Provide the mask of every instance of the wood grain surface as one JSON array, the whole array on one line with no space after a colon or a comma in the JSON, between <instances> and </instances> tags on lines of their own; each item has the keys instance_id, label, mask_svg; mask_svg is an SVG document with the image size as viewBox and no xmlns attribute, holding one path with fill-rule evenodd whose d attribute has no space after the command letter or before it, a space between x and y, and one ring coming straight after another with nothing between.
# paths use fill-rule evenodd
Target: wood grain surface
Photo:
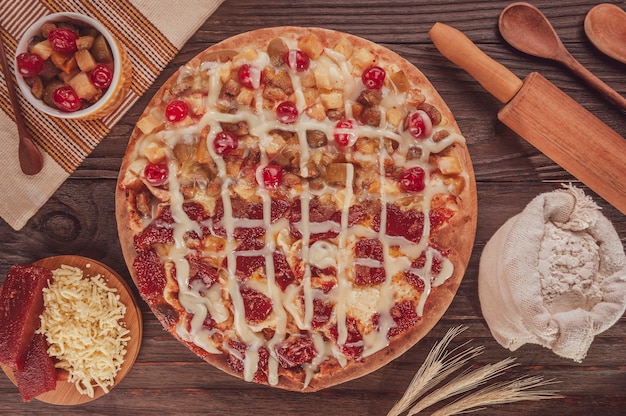
<instances>
[{"instance_id":1,"label":"wood grain surface","mask_svg":"<svg viewBox=\"0 0 626 416\"><path fill-rule=\"evenodd\" d=\"M398 359L368 376L313 394L287 392L243 382L207 365L166 333L142 301L144 339L136 363L124 380L109 394L84 405L60 407L40 402L22 403L18 391L8 378L0 376L0 415L64 414L139 415L158 413L164 415L385 415L402 394L430 349L451 327L461 324L469 327L452 345L468 341L485 347L484 354L472 361L476 367L514 356L519 365L507 372L503 379L512 379L528 373L559 381L557 388L565 399L496 405L477 413L487 415L626 415L626 318L596 337L585 360L581 364L559 357L541 346L527 345L512 353L494 341L483 318L477 293L478 263L485 243L506 220L520 212L533 197L570 182L583 188L597 202L614 225L623 243L626 239L626 217L501 123L496 116L501 105L468 74L441 56L427 35L435 21L456 27L493 58L522 78L536 70L622 136L626 135L626 114L557 63L525 55L506 44L496 28L499 14L510 1L396 0L291 1L283 0L227 0L197 32L142 99L126 115L94 152L19 233L0 220L0 283L13 263L29 263L53 255L74 254L96 259L108 265L131 283L121 252L115 224L114 194L119 165L135 122L156 90L178 67L215 42L244 31L279 25L315 26L344 31L380 43L409 60L427 76L454 113L461 131L466 136L476 175L479 208L477 233L471 261L461 286L449 310L426 338ZM532 1L549 18L568 49L582 63L621 94L626 95L626 65L604 55L587 40L583 27L585 15L597 2L578 0L563 2ZM609 1L625 9L624 1Z\"/></svg>"}]
</instances>

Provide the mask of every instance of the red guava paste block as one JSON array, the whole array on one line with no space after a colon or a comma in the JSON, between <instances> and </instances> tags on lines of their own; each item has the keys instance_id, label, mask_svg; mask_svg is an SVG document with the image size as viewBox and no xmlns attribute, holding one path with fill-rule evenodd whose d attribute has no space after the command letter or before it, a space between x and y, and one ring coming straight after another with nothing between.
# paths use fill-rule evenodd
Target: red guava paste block
<instances>
[{"instance_id":1,"label":"red guava paste block","mask_svg":"<svg viewBox=\"0 0 626 416\"><path fill-rule=\"evenodd\" d=\"M0 292L0 361L15 371L23 371L25 359L36 330L40 325L40 316L44 308L42 289L52 277L52 272L48 269L36 266L26 265L13 265L9 271Z\"/></svg>"},{"instance_id":2,"label":"red guava paste block","mask_svg":"<svg viewBox=\"0 0 626 416\"><path fill-rule=\"evenodd\" d=\"M48 345L43 334L35 334L26 356L24 370L20 372L15 373L17 383L22 399L26 402L44 393L55 389L57 380L55 367L52 359L47 352Z\"/></svg>"}]
</instances>

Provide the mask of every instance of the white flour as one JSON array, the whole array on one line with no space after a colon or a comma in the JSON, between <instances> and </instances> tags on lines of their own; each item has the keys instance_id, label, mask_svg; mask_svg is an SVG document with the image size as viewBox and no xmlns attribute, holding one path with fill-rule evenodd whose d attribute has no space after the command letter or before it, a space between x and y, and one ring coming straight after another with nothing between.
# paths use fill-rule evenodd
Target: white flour
<instances>
[{"instance_id":1,"label":"white flour","mask_svg":"<svg viewBox=\"0 0 626 416\"><path fill-rule=\"evenodd\" d=\"M478 281L481 309L493 336L501 345L513 351L528 343L541 345L561 356L579 362L583 360L596 335L607 329L620 319L626 308L626 257L620 237L608 219L602 215L600 208L581 190L570 185L558 190L538 195L518 214L502 225L487 243L481 256Z\"/></svg>"},{"instance_id":2,"label":"white flour","mask_svg":"<svg viewBox=\"0 0 626 416\"><path fill-rule=\"evenodd\" d=\"M584 231L574 231L563 229L548 221L545 228L545 233L538 254L538 271L542 292L546 308L552 313L556 313L581 308L588 311L602 299L601 284L604 276L600 272L600 250L599 246L593 237Z\"/></svg>"}]
</instances>

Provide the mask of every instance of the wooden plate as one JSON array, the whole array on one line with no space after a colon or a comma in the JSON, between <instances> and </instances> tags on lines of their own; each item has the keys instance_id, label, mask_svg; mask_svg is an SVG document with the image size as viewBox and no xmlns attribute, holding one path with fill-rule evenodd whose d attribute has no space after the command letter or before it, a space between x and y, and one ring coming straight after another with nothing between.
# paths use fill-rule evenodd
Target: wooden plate
<instances>
[{"instance_id":1,"label":"wooden plate","mask_svg":"<svg viewBox=\"0 0 626 416\"><path fill-rule=\"evenodd\" d=\"M111 388L117 386L133 366L140 348L142 336L142 318L140 310L128 284L111 268L95 260L75 255L67 255L47 258L38 261L33 264L53 270L63 265L73 266L82 269L85 277L101 274L109 287L116 288L120 297L120 301L126 305L127 311L123 321L130 332L130 339L127 345L127 351L121 368L116 375L115 382ZM57 381L56 389L36 397L36 399L47 403L61 405L75 405L85 403L100 397L106 393L99 387L95 388L94 398L79 393L73 384L65 381ZM12 382L16 385L16 380L10 368L0 365Z\"/></svg>"}]
</instances>

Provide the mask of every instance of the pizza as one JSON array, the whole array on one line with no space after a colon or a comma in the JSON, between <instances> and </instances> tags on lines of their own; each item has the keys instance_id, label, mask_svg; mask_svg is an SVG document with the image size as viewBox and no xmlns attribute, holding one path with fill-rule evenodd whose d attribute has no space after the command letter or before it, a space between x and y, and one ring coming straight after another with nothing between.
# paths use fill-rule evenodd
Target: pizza
<instances>
[{"instance_id":1,"label":"pizza","mask_svg":"<svg viewBox=\"0 0 626 416\"><path fill-rule=\"evenodd\" d=\"M140 294L167 331L205 361L244 380L295 391L315 391L368 374L402 354L429 332L450 305L463 276L472 249L476 224L476 193L473 172L465 141L448 107L422 73L405 59L378 44L345 33L317 28L279 27L246 32L209 47L173 74L152 98L133 131L121 166L116 193L118 229L125 260Z\"/></svg>"}]
</instances>

